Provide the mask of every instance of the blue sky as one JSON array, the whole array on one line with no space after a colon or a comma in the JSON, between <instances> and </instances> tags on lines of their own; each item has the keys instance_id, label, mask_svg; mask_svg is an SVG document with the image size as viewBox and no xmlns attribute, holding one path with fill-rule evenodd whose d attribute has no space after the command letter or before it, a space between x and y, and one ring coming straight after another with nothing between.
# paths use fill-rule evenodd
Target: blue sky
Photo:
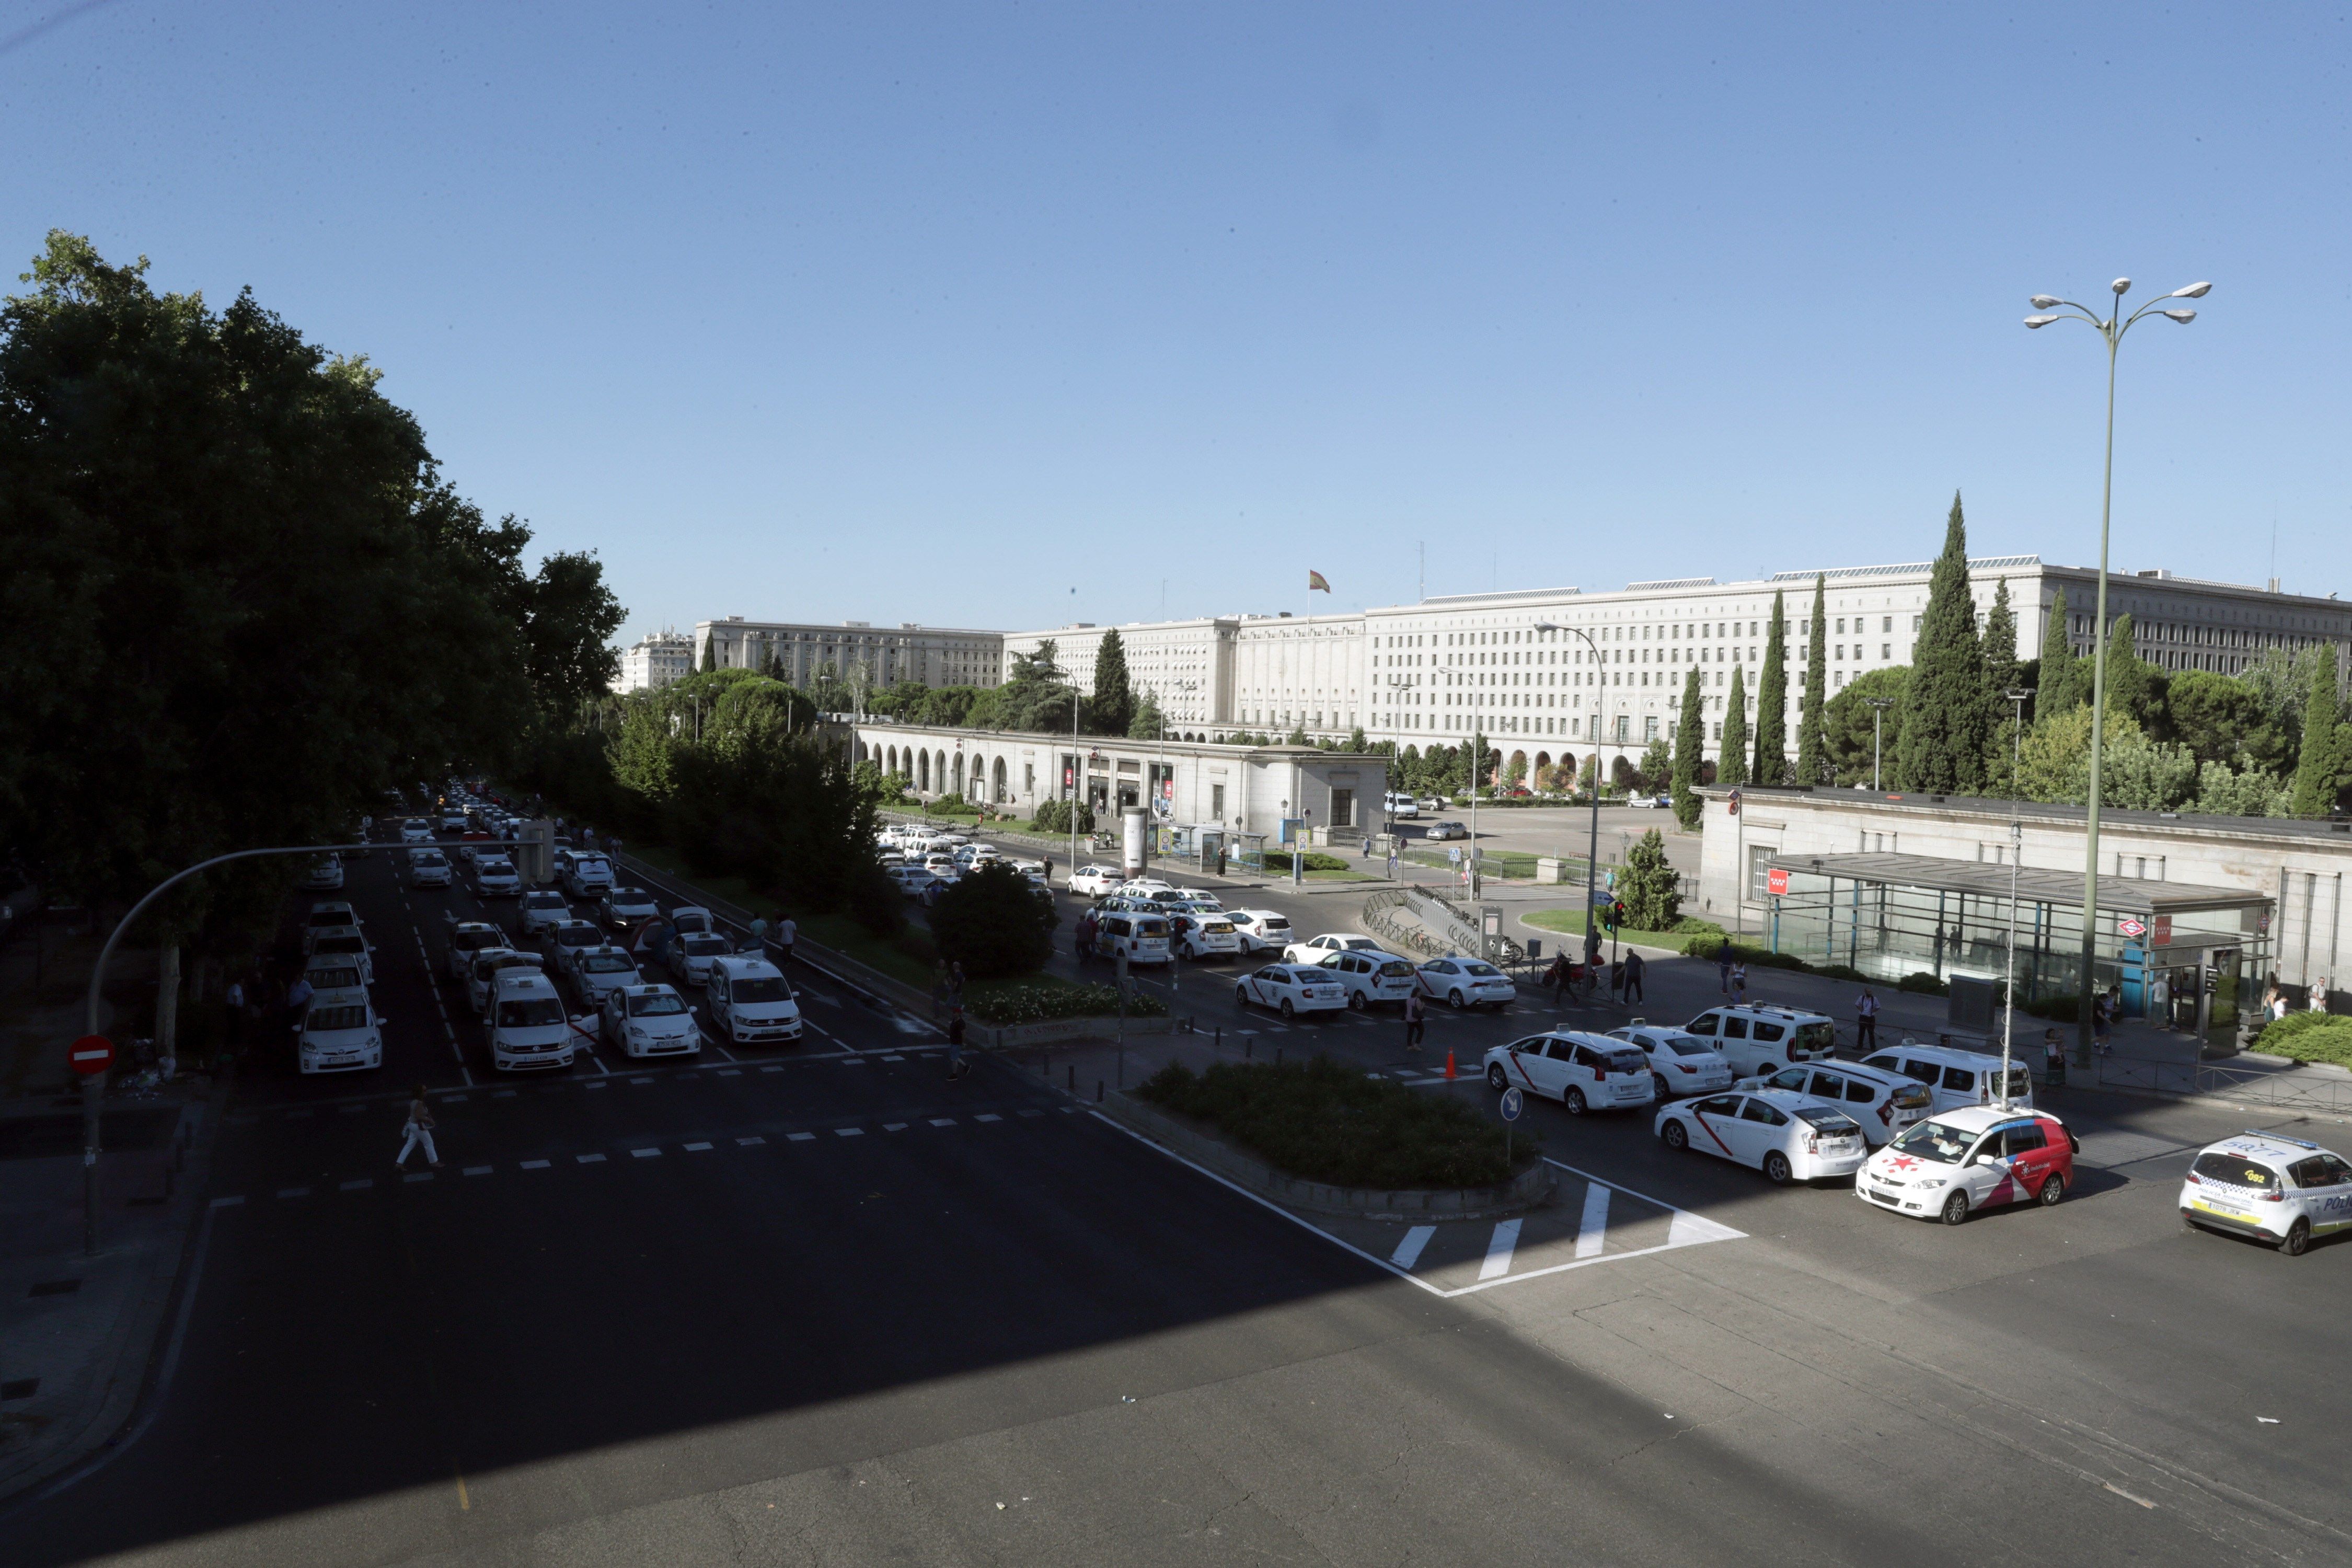
<instances>
[{"instance_id":1,"label":"blue sky","mask_svg":"<svg viewBox=\"0 0 2352 1568\"><path fill-rule=\"evenodd\" d=\"M53 225L152 260L159 286L257 295L322 344L376 361L464 492L530 520L547 547L596 549L638 630L718 615L1005 626L1311 607L1410 601L1424 542L1430 594L1924 558L1959 487L1978 551L2095 558L2104 356L2087 330L2020 326L2034 290L2093 299L2120 271L2150 290L2212 279L2196 325L2143 327L2125 345L2115 563L2252 582L2276 571L2297 592L2347 588L2352 217L2346 180L2352 29L2338 7L1611 7L1004 5L787 7L105 4L84 9L0 0L0 248L27 258Z\"/></svg>"}]
</instances>

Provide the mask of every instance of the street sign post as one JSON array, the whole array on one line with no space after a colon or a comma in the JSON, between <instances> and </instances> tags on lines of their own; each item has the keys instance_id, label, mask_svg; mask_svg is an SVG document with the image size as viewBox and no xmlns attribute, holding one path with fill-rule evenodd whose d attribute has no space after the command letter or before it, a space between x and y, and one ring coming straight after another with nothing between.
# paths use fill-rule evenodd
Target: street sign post
<instances>
[{"instance_id":1,"label":"street sign post","mask_svg":"<svg viewBox=\"0 0 2352 1568\"><path fill-rule=\"evenodd\" d=\"M85 1077L103 1073L112 1066L115 1054L111 1042L104 1036L89 1035L77 1039L69 1049L69 1063L75 1072Z\"/></svg>"},{"instance_id":2,"label":"street sign post","mask_svg":"<svg viewBox=\"0 0 2352 1568\"><path fill-rule=\"evenodd\" d=\"M1524 1102L1523 1092L1515 1087L1505 1090L1500 1102L1500 1114L1506 1122L1507 1141L1507 1178L1512 1155L1514 1131L1512 1125L1522 1113Z\"/></svg>"},{"instance_id":3,"label":"street sign post","mask_svg":"<svg viewBox=\"0 0 2352 1568\"><path fill-rule=\"evenodd\" d=\"M100 1109L107 1071L113 1062L116 1051L107 1037L92 1033L78 1038L68 1049L69 1066L82 1079L85 1142L84 1165L85 1256L94 1256L98 1250L98 1161L100 1149Z\"/></svg>"}]
</instances>

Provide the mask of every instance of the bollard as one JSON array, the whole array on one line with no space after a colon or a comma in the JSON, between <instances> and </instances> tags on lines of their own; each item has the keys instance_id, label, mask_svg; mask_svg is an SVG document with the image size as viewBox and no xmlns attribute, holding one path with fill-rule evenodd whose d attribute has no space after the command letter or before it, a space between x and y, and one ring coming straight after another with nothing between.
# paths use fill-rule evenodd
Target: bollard
<instances>
[{"instance_id":1,"label":"bollard","mask_svg":"<svg viewBox=\"0 0 2352 1568\"><path fill-rule=\"evenodd\" d=\"M1220 1022L1215 1026L1214 1041L1214 1048L1221 1050L1222 1047L1222 1023Z\"/></svg>"},{"instance_id":2,"label":"bollard","mask_svg":"<svg viewBox=\"0 0 2352 1568\"><path fill-rule=\"evenodd\" d=\"M1457 1078L1454 1052L1450 1048L1447 1053L1444 1075L1447 1079L1452 1080Z\"/></svg>"},{"instance_id":3,"label":"bollard","mask_svg":"<svg viewBox=\"0 0 2352 1568\"><path fill-rule=\"evenodd\" d=\"M1067 1082L1068 1091L1075 1095L1075 1063L1067 1065Z\"/></svg>"},{"instance_id":4,"label":"bollard","mask_svg":"<svg viewBox=\"0 0 2352 1568\"><path fill-rule=\"evenodd\" d=\"M1096 1102L1100 1105L1104 1100L1104 1085L1103 1080L1097 1079Z\"/></svg>"}]
</instances>

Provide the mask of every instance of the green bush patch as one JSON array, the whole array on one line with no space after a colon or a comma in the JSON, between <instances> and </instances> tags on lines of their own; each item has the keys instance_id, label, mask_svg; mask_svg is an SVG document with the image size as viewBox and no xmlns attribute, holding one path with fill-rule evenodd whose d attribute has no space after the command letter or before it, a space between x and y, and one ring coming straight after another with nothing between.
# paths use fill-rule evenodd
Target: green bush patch
<instances>
[{"instance_id":1,"label":"green bush patch","mask_svg":"<svg viewBox=\"0 0 2352 1568\"><path fill-rule=\"evenodd\" d=\"M1354 868L1348 860L1321 852L1305 851L1304 856L1304 870L1344 871ZM1287 872L1291 869L1292 852L1270 849L1264 852L1264 862L1267 870Z\"/></svg>"},{"instance_id":2,"label":"green bush patch","mask_svg":"<svg viewBox=\"0 0 2352 1568\"><path fill-rule=\"evenodd\" d=\"M1379 1079L1319 1055L1306 1064L1217 1064L1200 1075L1173 1063L1142 1085L1138 1094L1148 1102L1213 1125L1220 1135L1292 1176L1336 1184L1386 1189L1480 1187L1499 1184L1538 1160L1539 1136L1522 1131L1514 1141L1507 1162L1504 1128L1456 1100L1439 1098Z\"/></svg>"},{"instance_id":3,"label":"green bush patch","mask_svg":"<svg viewBox=\"0 0 2352 1568\"><path fill-rule=\"evenodd\" d=\"M1929 972L1915 972L1903 977L1897 984L1897 990L1906 993L1942 995L1949 995L1949 985Z\"/></svg>"},{"instance_id":4,"label":"green bush patch","mask_svg":"<svg viewBox=\"0 0 2352 1568\"><path fill-rule=\"evenodd\" d=\"M1076 1018L1116 1016L1119 1011L1118 993L1110 984L1078 984L1050 978L1025 981L981 983L967 987L964 998L967 1014L985 1025L1006 1026ZM1131 1017L1154 1017L1167 1015L1166 1004L1147 994L1130 994L1125 1012Z\"/></svg>"},{"instance_id":5,"label":"green bush patch","mask_svg":"<svg viewBox=\"0 0 2352 1568\"><path fill-rule=\"evenodd\" d=\"M2352 1067L2352 1018L2307 1012L2293 1013L2266 1026L2253 1049L2305 1062L2327 1062Z\"/></svg>"}]
</instances>

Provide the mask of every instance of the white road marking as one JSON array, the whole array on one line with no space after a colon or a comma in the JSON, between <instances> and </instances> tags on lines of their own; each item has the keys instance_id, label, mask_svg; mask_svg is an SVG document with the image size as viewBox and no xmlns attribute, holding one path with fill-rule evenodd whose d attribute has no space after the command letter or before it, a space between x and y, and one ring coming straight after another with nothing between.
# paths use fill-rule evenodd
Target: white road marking
<instances>
[{"instance_id":1,"label":"white road marking","mask_svg":"<svg viewBox=\"0 0 2352 1568\"><path fill-rule=\"evenodd\" d=\"M1479 1276L1481 1280L1490 1280L1507 1275L1523 1222L1517 1219L1500 1221L1496 1225Z\"/></svg>"},{"instance_id":2,"label":"white road marking","mask_svg":"<svg viewBox=\"0 0 2352 1568\"><path fill-rule=\"evenodd\" d=\"M602 1163L605 1162L606 1156L600 1152L577 1154L574 1158L578 1163Z\"/></svg>"},{"instance_id":3,"label":"white road marking","mask_svg":"<svg viewBox=\"0 0 2352 1568\"><path fill-rule=\"evenodd\" d=\"M243 1205L246 1200L243 1194L233 1194L215 1197L209 1206L215 1209Z\"/></svg>"},{"instance_id":4,"label":"white road marking","mask_svg":"<svg viewBox=\"0 0 2352 1568\"><path fill-rule=\"evenodd\" d=\"M649 1084L654 1081L653 1078L646 1076L633 1076L626 1080L632 1084Z\"/></svg>"},{"instance_id":5,"label":"white road marking","mask_svg":"<svg viewBox=\"0 0 2352 1568\"><path fill-rule=\"evenodd\" d=\"M520 1168L527 1170L546 1169L550 1167L551 1162L544 1159L539 1160L527 1160L520 1163Z\"/></svg>"},{"instance_id":6,"label":"white road marking","mask_svg":"<svg viewBox=\"0 0 2352 1568\"><path fill-rule=\"evenodd\" d=\"M833 1130L838 1137L854 1137L862 1135L864 1129L854 1127L839 1127Z\"/></svg>"},{"instance_id":7,"label":"white road marking","mask_svg":"<svg viewBox=\"0 0 2352 1568\"><path fill-rule=\"evenodd\" d=\"M1611 1188L1595 1182L1588 1185L1574 1255L1580 1258L1595 1257L1602 1252L1606 1234Z\"/></svg>"},{"instance_id":8,"label":"white road marking","mask_svg":"<svg viewBox=\"0 0 2352 1568\"><path fill-rule=\"evenodd\" d=\"M955 1120L950 1118L936 1118L930 1120L929 1124L936 1127L952 1126L956 1124Z\"/></svg>"},{"instance_id":9,"label":"white road marking","mask_svg":"<svg viewBox=\"0 0 2352 1568\"><path fill-rule=\"evenodd\" d=\"M657 1147L641 1147L630 1150L632 1157L642 1158L659 1157L663 1151Z\"/></svg>"},{"instance_id":10,"label":"white road marking","mask_svg":"<svg viewBox=\"0 0 2352 1568\"><path fill-rule=\"evenodd\" d=\"M491 1098L515 1098L519 1091L509 1089L494 1091Z\"/></svg>"},{"instance_id":11,"label":"white road marking","mask_svg":"<svg viewBox=\"0 0 2352 1568\"><path fill-rule=\"evenodd\" d=\"M718 1070L715 1076L726 1077L741 1076L740 1068L723 1068Z\"/></svg>"},{"instance_id":12,"label":"white road marking","mask_svg":"<svg viewBox=\"0 0 2352 1568\"><path fill-rule=\"evenodd\" d=\"M373 1183L373 1178L360 1178L342 1182L339 1185L339 1190L347 1192L372 1188Z\"/></svg>"},{"instance_id":13,"label":"white road marking","mask_svg":"<svg viewBox=\"0 0 2352 1568\"><path fill-rule=\"evenodd\" d=\"M755 1136L740 1136L736 1139L737 1145L745 1147L763 1145L765 1142L764 1137Z\"/></svg>"},{"instance_id":14,"label":"white road marking","mask_svg":"<svg viewBox=\"0 0 2352 1568\"><path fill-rule=\"evenodd\" d=\"M808 1132L793 1132L787 1134L788 1141L794 1142L806 1142L814 1140L815 1134Z\"/></svg>"},{"instance_id":15,"label":"white road marking","mask_svg":"<svg viewBox=\"0 0 2352 1568\"><path fill-rule=\"evenodd\" d=\"M403 1176L404 1183L412 1184L435 1180L435 1173L426 1170L426 1172L407 1173Z\"/></svg>"},{"instance_id":16,"label":"white road marking","mask_svg":"<svg viewBox=\"0 0 2352 1568\"><path fill-rule=\"evenodd\" d=\"M581 1085L583 1089L600 1089L608 1086L605 1082L598 1080L592 1080Z\"/></svg>"},{"instance_id":17,"label":"white road marking","mask_svg":"<svg viewBox=\"0 0 2352 1568\"><path fill-rule=\"evenodd\" d=\"M766 1065L758 1069L764 1074L780 1073L785 1069L781 1065Z\"/></svg>"},{"instance_id":18,"label":"white road marking","mask_svg":"<svg viewBox=\"0 0 2352 1568\"><path fill-rule=\"evenodd\" d=\"M982 1113L975 1116L974 1120L979 1122L1000 1122L1003 1119L1000 1115L992 1113Z\"/></svg>"},{"instance_id":19,"label":"white road marking","mask_svg":"<svg viewBox=\"0 0 2352 1568\"><path fill-rule=\"evenodd\" d=\"M905 1130L908 1124L904 1122L891 1122L884 1124L884 1131L894 1131Z\"/></svg>"},{"instance_id":20,"label":"white road marking","mask_svg":"<svg viewBox=\"0 0 2352 1568\"><path fill-rule=\"evenodd\" d=\"M1409 1269L1414 1267L1427 1244L1436 1233L1436 1226L1417 1226L1410 1228L1391 1255L1390 1261L1401 1268Z\"/></svg>"},{"instance_id":21,"label":"white road marking","mask_svg":"<svg viewBox=\"0 0 2352 1568\"><path fill-rule=\"evenodd\" d=\"M709 1142L691 1142L684 1144L683 1149L688 1152L699 1152L712 1150L713 1144Z\"/></svg>"},{"instance_id":22,"label":"white road marking","mask_svg":"<svg viewBox=\"0 0 2352 1568\"><path fill-rule=\"evenodd\" d=\"M289 1199L304 1197L310 1194L310 1189L307 1186L294 1186L278 1190L277 1196L281 1199Z\"/></svg>"},{"instance_id":23,"label":"white road marking","mask_svg":"<svg viewBox=\"0 0 2352 1568\"><path fill-rule=\"evenodd\" d=\"M492 1173L493 1167L488 1165L479 1165L476 1166L464 1167L462 1174L469 1177L488 1174Z\"/></svg>"},{"instance_id":24,"label":"white road marking","mask_svg":"<svg viewBox=\"0 0 2352 1568\"><path fill-rule=\"evenodd\" d=\"M903 1061L907 1059L903 1053L887 1053L882 1056L881 1059L889 1062L895 1062Z\"/></svg>"}]
</instances>

